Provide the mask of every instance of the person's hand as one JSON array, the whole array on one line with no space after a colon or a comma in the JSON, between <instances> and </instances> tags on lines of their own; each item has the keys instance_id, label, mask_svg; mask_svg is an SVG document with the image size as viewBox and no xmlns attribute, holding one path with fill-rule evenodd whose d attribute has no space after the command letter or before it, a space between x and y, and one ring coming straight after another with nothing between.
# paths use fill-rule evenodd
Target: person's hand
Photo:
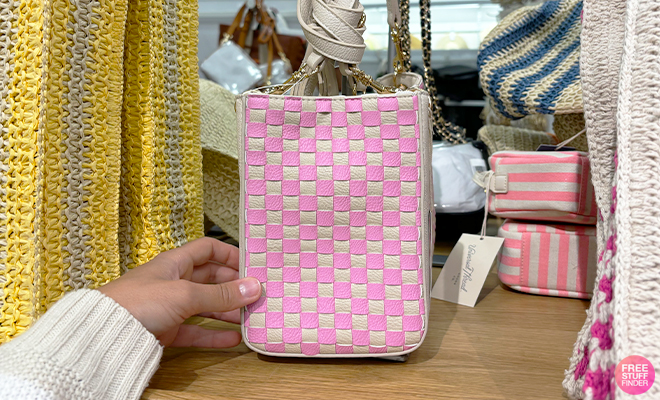
<instances>
[{"instance_id":1,"label":"person's hand","mask_svg":"<svg viewBox=\"0 0 660 400\"><path fill-rule=\"evenodd\" d=\"M99 290L125 308L166 346L181 347L193 346L197 347L218 348L233 347L241 342L241 333L231 331L208 330L196 325L181 325L188 317L199 315L235 323L241 322L239 308L255 302L261 296L261 287L259 281L254 278L238 279L239 254L237 247L209 238L203 238L189 243L179 248L162 253L151 261L128 272L122 277L103 286Z\"/></svg>"}]
</instances>

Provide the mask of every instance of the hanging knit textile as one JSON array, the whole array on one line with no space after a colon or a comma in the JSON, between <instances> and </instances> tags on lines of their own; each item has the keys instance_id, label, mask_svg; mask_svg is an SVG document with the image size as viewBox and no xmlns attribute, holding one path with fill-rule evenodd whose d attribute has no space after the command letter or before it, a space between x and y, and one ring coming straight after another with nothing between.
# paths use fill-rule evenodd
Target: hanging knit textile
<instances>
[{"instance_id":1,"label":"hanging knit textile","mask_svg":"<svg viewBox=\"0 0 660 400\"><path fill-rule=\"evenodd\" d=\"M542 5L522 7L508 14L487 36L481 44L478 57L481 84L494 109L505 117L513 119L532 114L561 114L582 112L582 93L579 76L579 62L582 0L557 0L544 2Z\"/></svg>"},{"instance_id":2,"label":"hanging knit textile","mask_svg":"<svg viewBox=\"0 0 660 400\"><path fill-rule=\"evenodd\" d=\"M191 0L11 0L0 2L0 122L2 129L0 152L0 344L25 330L34 320L67 291L83 287L97 287L120 276L122 272L148 261L161 252L203 235L201 160L197 71L197 2Z\"/></svg>"},{"instance_id":3,"label":"hanging knit textile","mask_svg":"<svg viewBox=\"0 0 660 400\"><path fill-rule=\"evenodd\" d=\"M660 24L660 9L657 0L585 0L583 43L581 69L584 92L585 118L594 186L600 215L598 226L598 268L593 296L583 328L579 333L563 384L569 399L615 400L660 399L660 385L653 385L646 391L635 392L617 384L617 364L633 354L646 358L654 367L660 365L660 206L658 196L660 185L660 126L657 111L660 107L660 59L658 55Z\"/></svg>"}]
</instances>

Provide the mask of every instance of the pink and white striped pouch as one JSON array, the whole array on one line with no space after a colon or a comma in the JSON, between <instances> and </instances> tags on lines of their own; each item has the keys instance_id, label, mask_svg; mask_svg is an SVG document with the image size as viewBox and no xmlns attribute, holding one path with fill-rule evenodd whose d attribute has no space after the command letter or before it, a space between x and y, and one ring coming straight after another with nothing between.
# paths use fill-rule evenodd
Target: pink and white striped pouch
<instances>
[{"instance_id":1,"label":"pink and white striped pouch","mask_svg":"<svg viewBox=\"0 0 660 400\"><path fill-rule=\"evenodd\" d=\"M490 186L489 213L505 218L572 223L590 225L595 225L597 210L594 191L590 176L590 166L587 153L572 151L539 152L527 151L504 151L494 153L490 158L490 164L494 173Z\"/></svg>"},{"instance_id":2,"label":"pink and white striped pouch","mask_svg":"<svg viewBox=\"0 0 660 400\"><path fill-rule=\"evenodd\" d=\"M591 297L596 274L596 228L592 226L526 223L521 221L506 220L499 230L498 236L505 238L502 250L498 257L498 276L503 283L516 290L534 294L587 299Z\"/></svg>"},{"instance_id":3,"label":"pink and white striped pouch","mask_svg":"<svg viewBox=\"0 0 660 400\"><path fill-rule=\"evenodd\" d=\"M237 99L240 136L241 214L240 275L259 278L263 287L262 298L242 312L242 331L245 342L251 349L267 355L336 357L385 356L403 355L417 348L423 342L428 320L432 243L430 239L432 202L431 139L428 95L423 91L403 91L388 95L365 95L357 97L301 97L247 93Z\"/></svg>"}]
</instances>

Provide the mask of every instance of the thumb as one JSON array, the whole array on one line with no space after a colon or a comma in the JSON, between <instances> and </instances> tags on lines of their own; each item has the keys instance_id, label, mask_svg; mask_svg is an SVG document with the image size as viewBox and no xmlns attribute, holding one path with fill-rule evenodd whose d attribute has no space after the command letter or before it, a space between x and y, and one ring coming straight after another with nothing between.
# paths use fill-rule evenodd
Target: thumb
<instances>
[{"instance_id":1,"label":"thumb","mask_svg":"<svg viewBox=\"0 0 660 400\"><path fill-rule=\"evenodd\" d=\"M237 309L257 301L261 295L261 284L256 278L244 278L220 284L193 284L193 300L192 304L194 309L193 313L198 314L204 312L225 312Z\"/></svg>"}]
</instances>

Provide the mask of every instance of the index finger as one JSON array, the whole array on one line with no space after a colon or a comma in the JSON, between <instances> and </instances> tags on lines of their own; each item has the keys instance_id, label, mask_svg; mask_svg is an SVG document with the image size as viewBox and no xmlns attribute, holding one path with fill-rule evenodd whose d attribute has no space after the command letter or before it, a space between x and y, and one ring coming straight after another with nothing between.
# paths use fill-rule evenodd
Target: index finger
<instances>
[{"instance_id":1,"label":"index finger","mask_svg":"<svg viewBox=\"0 0 660 400\"><path fill-rule=\"evenodd\" d=\"M196 266L200 266L210 262L215 262L224 265L238 271L239 265L239 255L238 248L232 245L211 238L205 237L188 243L175 250L171 251L172 256L176 258L176 263L179 268L180 276L191 270Z\"/></svg>"}]
</instances>

